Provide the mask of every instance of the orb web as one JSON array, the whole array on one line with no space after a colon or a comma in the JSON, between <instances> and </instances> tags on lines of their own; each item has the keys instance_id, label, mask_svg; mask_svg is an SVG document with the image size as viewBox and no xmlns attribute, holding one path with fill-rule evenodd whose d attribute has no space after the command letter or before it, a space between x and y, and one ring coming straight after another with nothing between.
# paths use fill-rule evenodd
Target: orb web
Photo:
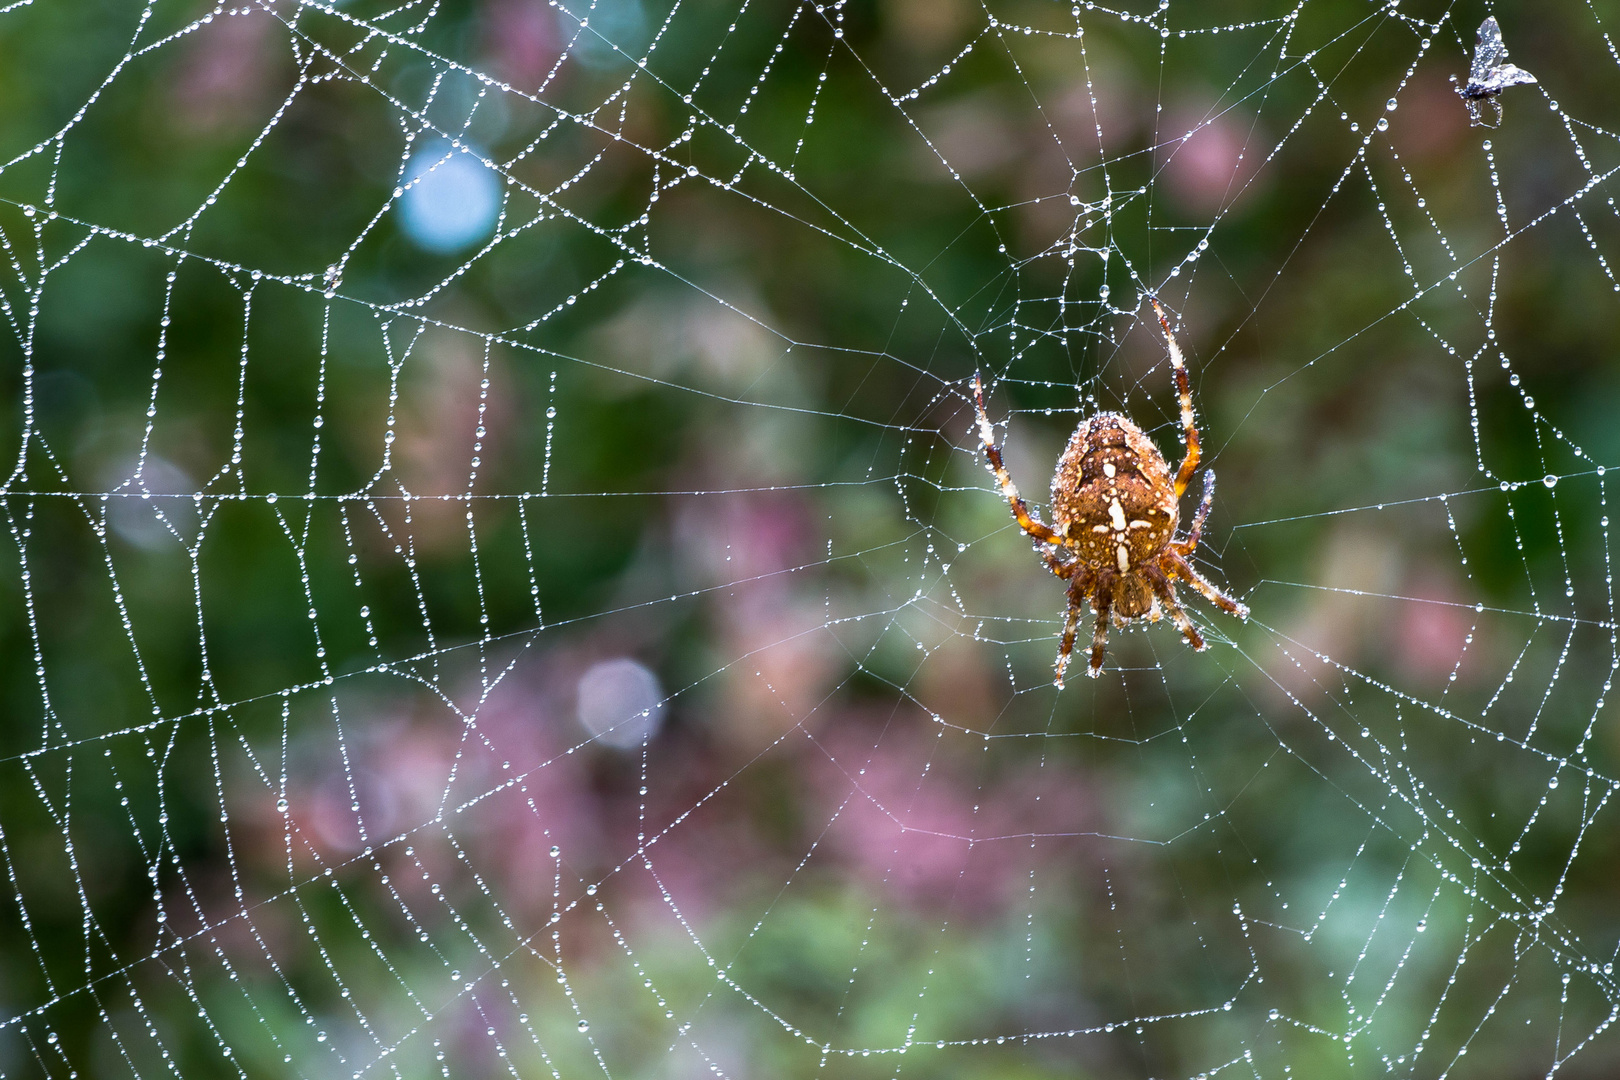
<instances>
[{"instance_id":1,"label":"orb web","mask_svg":"<svg viewBox=\"0 0 1620 1080\"><path fill-rule=\"evenodd\" d=\"M110 4L92 13L24 1L0 7L0 306L10 401L3 508L7 716L0 756L0 1076L1391 1076L1608 1075L1616 1063L1613 673L1619 668L1606 471L1615 462L1616 136L1605 107L1620 60L1599 7L1562 0L1500 31L1534 83L1505 88L1499 129L1474 129L1448 78L1467 71L1482 12L1445 3L1137 4L595 2ZM983 464L969 386L982 374L1011 472L1036 504L1067 434L1092 411L1121 410L1178 459L1177 403L1148 296L1169 307L1190 367L1206 462L1222 479L1197 566L1251 609L1245 623L1184 597L1210 648L1195 654L1166 621L1113 631L1102 677L1050 685L1064 594L1015 525Z\"/></svg>"}]
</instances>

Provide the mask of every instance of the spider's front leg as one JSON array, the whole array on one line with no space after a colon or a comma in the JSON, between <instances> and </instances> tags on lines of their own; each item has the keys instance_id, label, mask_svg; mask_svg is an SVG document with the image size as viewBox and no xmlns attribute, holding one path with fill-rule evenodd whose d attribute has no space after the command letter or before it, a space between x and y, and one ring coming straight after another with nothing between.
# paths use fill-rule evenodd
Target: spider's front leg
<instances>
[{"instance_id":1,"label":"spider's front leg","mask_svg":"<svg viewBox=\"0 0 1620 1080\"><path fill-rule=\"evenodd\" d=\"M994 473L1003 496L1008 502L1016 521L1026 533L1043 543L1061 546L1063 538L1031 514L1004 465L1000 450L995 444L993 428L986 412L982 385L979 375L975 373L973 385L977 422L982 445L987 459ZM1054 556L1043 550L1043 557L1060 577L1067 577L1059 569Z\"/></svg>"},{"instance_id":2,"label":"spider's front leg","mask_svg":"<svg viewBox=\"0 0 1620 1080\"><path fill-rule=\"evenodd\" d=\"M1190 379L1182 353L1172 332L1168 318L1155 297L1149 297L1165 337L1172 365L1179 402L1181 422L1184 430L1185 455L1177 471L1174 483L1175 494L1178 499L1184 494L1201 459L1200 438L1195 420L1191 396Z\"/></svg>"}]
</instances>

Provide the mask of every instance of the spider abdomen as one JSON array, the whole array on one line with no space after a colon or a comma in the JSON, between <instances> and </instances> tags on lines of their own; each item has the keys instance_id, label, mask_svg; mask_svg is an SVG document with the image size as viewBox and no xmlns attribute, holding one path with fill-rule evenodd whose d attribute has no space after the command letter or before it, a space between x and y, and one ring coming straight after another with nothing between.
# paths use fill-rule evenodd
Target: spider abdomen
<instances>
[{"instance_id":1,"label":"spider abdomen","mask_svg":"<svg viewBox=\"0 0 1620 1080\"><path fill-rule=\"evenodd\" d=\"M1129 418L1108 411L1083 420L1071 437L1053 476L1051 503L1055 529L1084 564L1096 571L1109 570L1124 575L1162 555L1178 523L1177 499L1167 463L1152 442ZM1135 593L1119 597L1124 608L1137 608Z\"/></svg>"}]
</instances>

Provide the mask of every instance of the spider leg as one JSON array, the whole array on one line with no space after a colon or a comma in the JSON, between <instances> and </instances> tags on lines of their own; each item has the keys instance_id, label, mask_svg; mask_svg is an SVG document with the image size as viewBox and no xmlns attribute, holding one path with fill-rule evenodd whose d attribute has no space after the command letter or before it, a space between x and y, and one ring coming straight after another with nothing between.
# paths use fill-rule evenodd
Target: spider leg
<instances>
[{"instance_id":1,"label":"spider leg","mask_svg":"<svg viewBox=\"0 0 1620 1080\"><path fill-rule=\"evenodd\" d=\"M1063 543L1062 538L1046 525L1032 516L1004 465L999 448L995 445L993 429L986 412L981 381L977 373L973 380L973 387L977 420L982 447L995 475L1002 494L1007 500L1019 525L1027 534L1044 543L1059 545ZM1065 576L1055 568L1052 558L1047 558L1048 564L1060 577Z\"/></svg>"},{"instance_id":2,"label":"spider leg","mask_svg":"<svg viewBox=\"0 0 1620 1080\"><path fill-rule=\"evenodd\" d=\"M1162 563L1174 576L1185 580L1209 600L1224 611L1244 619L1248 618L1249 610L1247 606L1231 598L1201 576L1183 556L1171 549L1162 555Z\"/></svg>"},{"instance_id":3,"label":"spider leg","mask_svg":"<svg viewBox=\"0 0 1620 1080\"><path fill-rule=\"evenodd\" d=\"M1067 562L1060 560L1050 546L1042 546L1040 550L1041 556L1053 573L1062 579L1069 580L1083 564L1071 557Z\"/></svg>"},{"instance_id":4,"label":"spider leg","mask_svg":"<svg viewBox=\"0 0 1620 1080\"><path fill-rule=\"evenodd\" d=\"M1090 659L1087 674L1095 679L1101 672L1106 645L1112 601L1114 574L1108 570L1098 575L1092 595L1093 603L1096 613Z\"/></svg>"},{"instance_id":5,"label":"spider leg","mask_svg":"<svg viewBox=\"0 0 1620 1080\"><path fill-rule=\"evenodd\" d=\"M1185 438L1185 455L1178 469L1175 481L1175 492L1178 499L1186 490L1201 458L1200 439L1193 412L1189 377L1183 356L1171 330L1169 320L1156 298L1150 297L1150 302L1157 316L1167 343L1179 400L1180 416Z\"/></svg>"},{"instance_id":6,"label":"spider leg","mask_svg":"<svg viewBox=\"0 0 1620 1080\"><path fill-rule=\"evenodd\" d=\"M1215 475L1213 470L1205 470L1205 476L1203 494L1185 540L1173 543L1172 548L1182 556L1191 555L1200 541L1202 529L1211 510L1215 483Z\"/></svg>"},{"instance_id":7,"label":"spider leg","mask_svg":"<svg viewBox=\"0 0 1620 1080\"><path fill-rule=\"evenodd\" d=\"M1188 617L1176 598L1171 580L1159 566L1149 562L1140 569L1165 607L1190 646L1196 651L1204 651L1207 646L1201 634Z\"/></svg>"},{"instance_id":8,"label":"spider leg","mask_svg":"<svg viewBox=\"0 0 1620 1080\"><path fill-rule=\"evenodd\" d=\"M1072 653L1077 633L1078 619L1093 578L1087 571L1072 577L1067 594L1067 604L1064 629L1056 664L1054 683L1060 690L1064 684L1064 675ZM1068 568L1070 573L1079 568L1077 564L1069 564Z\"/></svg>"}]
</instances>

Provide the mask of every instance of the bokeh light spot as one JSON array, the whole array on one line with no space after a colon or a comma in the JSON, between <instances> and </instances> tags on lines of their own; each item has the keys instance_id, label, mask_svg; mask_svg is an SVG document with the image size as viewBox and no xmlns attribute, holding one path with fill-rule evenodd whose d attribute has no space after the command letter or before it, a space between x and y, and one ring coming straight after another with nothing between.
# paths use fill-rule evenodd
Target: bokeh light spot
<instances>
[{"instance_id":1,"label":"bokeh light spot","mask_svg":"<svg viewBox=\"0 0 1620 1080\"><path fill-rule=\"evenodd\" d=\"M580 723L599 743L619 749L637 747L657 732L665 712L664 693L656 675L640 663L626 657L596 663L579 679L577 714Z\"/></svg>"},{"instance_id":2,"label":"bokeh light spot","mask_svg":"<svg viewBox=\"0 0 1620 1080\"><path fill-rule=\"evenodd\" d=\"M426 146L410 158L404 178L407 184L398 205L402 230L418 246L433 253L446 254L461 250L489 235L500 212L500 184L496 173L467 150L454 148L442 139Z\"/></svg>"}]
</instances>

